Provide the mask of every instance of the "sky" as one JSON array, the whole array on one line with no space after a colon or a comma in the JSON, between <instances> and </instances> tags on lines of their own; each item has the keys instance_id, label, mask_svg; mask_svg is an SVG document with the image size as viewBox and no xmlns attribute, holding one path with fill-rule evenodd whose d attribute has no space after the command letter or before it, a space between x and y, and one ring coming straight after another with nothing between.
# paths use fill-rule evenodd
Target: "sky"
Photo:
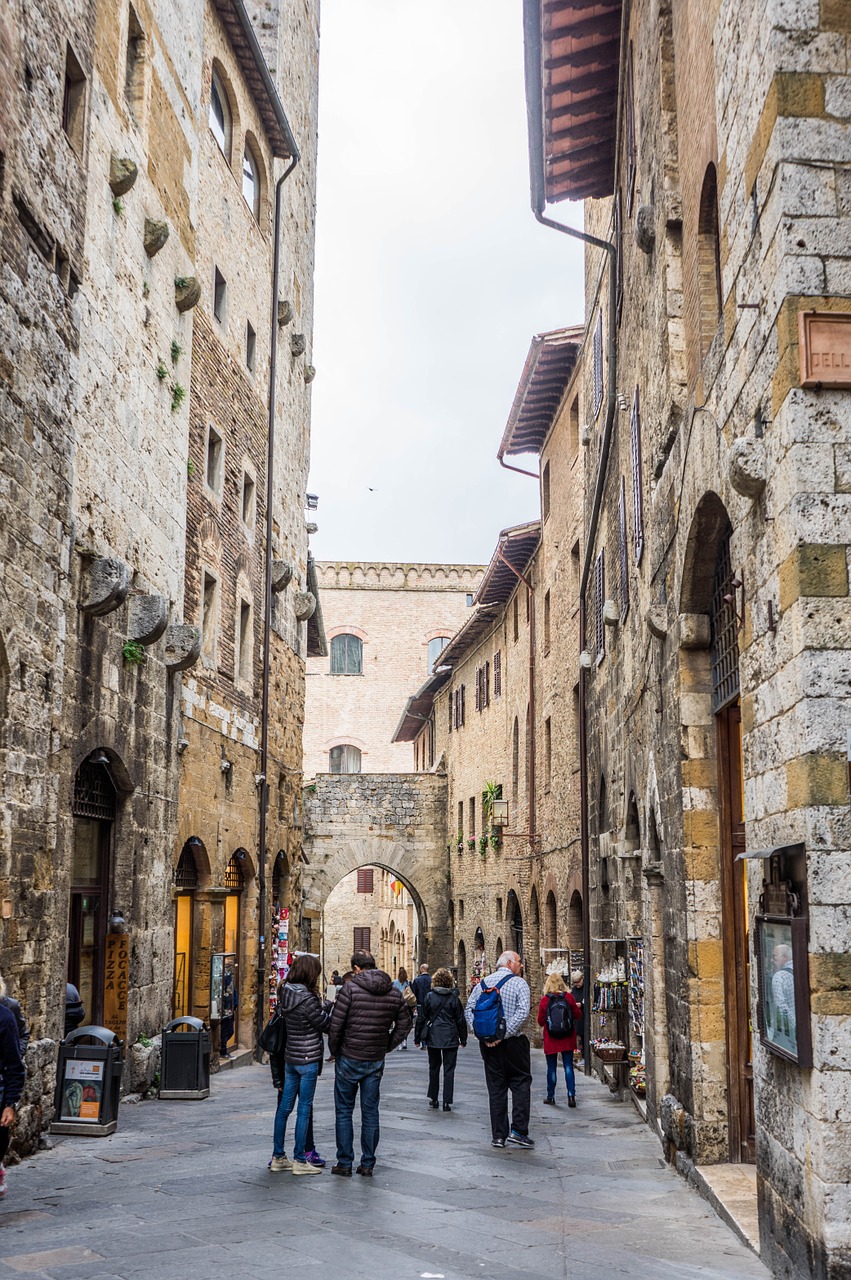
<instances>
[{"instance_id":1,"label":"sky","mask_svg":"<svg viewBox=\"0 0 851 1280\"><path fill-rule=\"evenodd\" d=\"M318 560L487 563L500 529L538 516L538 487L534 481L501 469L496 454L533 335L582 321L582 268L580 246L536 223L530 208L524 89L521 0L322 0L321 17L316 295L310 491L320 497L311 549ZM581 226L581 208L562 205L554 216Z\"/></svg>"}]
</instances>

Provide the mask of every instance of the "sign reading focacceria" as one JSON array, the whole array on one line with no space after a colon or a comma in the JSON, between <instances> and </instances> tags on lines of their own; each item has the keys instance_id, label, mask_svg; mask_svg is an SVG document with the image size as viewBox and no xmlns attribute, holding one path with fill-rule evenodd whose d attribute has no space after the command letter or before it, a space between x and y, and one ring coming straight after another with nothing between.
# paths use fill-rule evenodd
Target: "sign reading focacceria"
<instances>
[{"instance_id":1,"label":"sign reading focacceria","mask_svg":"<svg viewBox=\"0 0 851 1280\"><path fill-rule=\"evenodd\" d=\"M851 388L851 313L803 311L798 314L801 383L802 387Z\"/></svg>"},{"instance_id":2,"label":"sign reading focacceria","mask_svg":"<svg viewBox=\"0 0 851 1280\"><path fill-rule=\"evenodd\" d=\"M127 934L112 933L107 935L106 942L104 985L104 1025L122 1040L126 1040L128 987L129 983L129 957L130 941Z\"/></svg>"}]
</instances>

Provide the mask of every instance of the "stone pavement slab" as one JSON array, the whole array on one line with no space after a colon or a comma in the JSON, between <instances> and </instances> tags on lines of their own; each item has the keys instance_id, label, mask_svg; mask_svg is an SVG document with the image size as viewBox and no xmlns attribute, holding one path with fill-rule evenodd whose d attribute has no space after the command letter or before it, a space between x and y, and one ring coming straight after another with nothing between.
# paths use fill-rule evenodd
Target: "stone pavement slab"
<instances>
[{"instance_id":1,"label":"stone pavement slab","mask_svg":"<svg viewBox=\"0 0 851 1280\"><path fill-rule=\"evenodd\" d=\"M209 1099L121 1105L118 1132L105 1139L67 1137L9 1172L9 1194L0 1207L0 1279L27 1276L40 1280L205 1280L224 1273L238 1280L279 1280L283 1269L308 1278L341 1274L348 1280L470 1280L474 1278L561 1280L576 1273L646 1280L745 1280L769 1275L760 1262L695 1192L663 1162L658 1142L628 1104L620 1104L598 1082L578 1077L578 1109L543 1107L544 1063L541 1053L533 1053L532 1151L491 1149L486 1097L479 1051L473 1044L459 1054L455 1106L451 1114L427 1109L427 1055L413 1050L389 1055L382 1085L380 1147L373 1179L333 1177L333 1065L326 1065L317 1090L314 1131L329 1165L319 1178L268 1173L275 1100L268 1068L255 1065L214 1077Z\"/></svg>"}]
</instances>

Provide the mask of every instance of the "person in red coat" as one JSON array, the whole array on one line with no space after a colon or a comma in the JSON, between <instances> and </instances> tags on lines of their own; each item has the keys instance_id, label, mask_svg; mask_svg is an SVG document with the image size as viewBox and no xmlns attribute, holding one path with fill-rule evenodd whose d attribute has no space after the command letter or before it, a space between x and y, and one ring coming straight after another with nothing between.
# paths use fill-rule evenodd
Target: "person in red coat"
<instances>
[{"instance_id":1,"label":"person in red coat","mask_svg":"<svg viewBox=\"0 0 851 1280\"><path fill-rule=\"evenodd\" d=\"M561 1053L567 1089L569 1107L576 1107L573 1057L577 1044L577 1029L580 1025L582 1013L581 1007L567 990L562 975L552 974L547 979L538 1009L537 1022L543 1029L543 1042L547 1065L547 1094L544 1100L548 1105L555 1105L558 1057ZM573 1021L570 1033L556 1034L556 1028L566 1031L568 1021Z\"/></svg>"}]
</instances>

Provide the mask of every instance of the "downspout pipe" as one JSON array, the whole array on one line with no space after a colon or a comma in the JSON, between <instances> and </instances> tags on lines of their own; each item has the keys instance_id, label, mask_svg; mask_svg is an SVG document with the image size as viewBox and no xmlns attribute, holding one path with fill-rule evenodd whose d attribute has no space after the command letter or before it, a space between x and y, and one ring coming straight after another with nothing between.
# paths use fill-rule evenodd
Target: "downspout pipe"
<instances>
[{"instance_id":1,"label":"downspout pipe","mask_svg":"<svg viewBox=\"0 0 851 1280\"><path fill-rule=\"evenodd\" d=\"M255 1054L260 1059L259 1038L265 1022L267 897L266 874L267 850L267 821L269 794L268 775L269 703L271 658L272 600L273 519L277 356L278 346L278 297L280 273L282 188L300 160L298 149L293 144L293 153L289 164L276 183L270 323L270 351L267 446L265 563L264 570L264 619L261 706L261 732L258 789L259 816L258 833L258 900L259 934L258 943Z\"/></svg>"}]
</instances>

